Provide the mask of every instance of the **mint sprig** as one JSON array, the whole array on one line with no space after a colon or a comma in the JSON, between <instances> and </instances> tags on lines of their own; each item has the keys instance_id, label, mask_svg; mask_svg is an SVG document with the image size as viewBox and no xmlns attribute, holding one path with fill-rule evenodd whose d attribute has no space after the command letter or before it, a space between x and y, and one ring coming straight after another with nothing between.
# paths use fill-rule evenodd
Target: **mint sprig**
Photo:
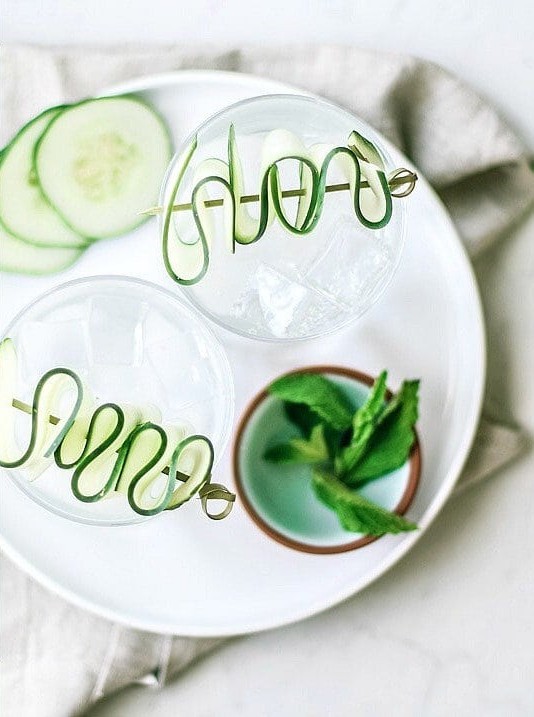
<instances>
[{"instance_id":1,"label":"mint sprig","mask_svg":"<svg viewBox=\"0 0 534 717\"><path fill-rule=\"evenodd\" d=\"M313 468L312 484L318 498L336 512L341 523L347 530L375 535L413 530L416 526L395 514L391 513L361 496L356 490L371 481L380 478L403 465L408 458L415 438L414 428L418 415L418 397L419 381L405 381L398 392L390 401L386 401L387 372L383 371L376 380L365 403L356 411L338 385L324 376L313 373L296 373L280 378L269 387L269 392L283 400L287 417L300 430L302 437L274 446L267 451L264 458L270 462L282 464L306 464Z\"/></svg>"}]
</instances>

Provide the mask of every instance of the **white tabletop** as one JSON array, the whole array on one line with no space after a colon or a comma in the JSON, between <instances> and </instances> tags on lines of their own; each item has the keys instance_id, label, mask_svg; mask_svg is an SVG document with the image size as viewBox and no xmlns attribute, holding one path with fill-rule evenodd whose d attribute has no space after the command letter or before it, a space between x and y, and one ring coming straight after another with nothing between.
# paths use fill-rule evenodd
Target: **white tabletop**
<instances>
[{"instance_id":1,"label":"white tabletop","mask_svg":"<svg viewBox=\"0 0 534 717\"><path fill-rule=\"evenodd\" d=\"M532 608L534 593L534 456L531 452L491 480L451 501L416 548L389 573L359 595L327 613L294 626L233 642L214 654L160 693L136 687L100 706L93 714L166 717L172 715L232 717L310 716L435 717L513 717L534 714L534 624ZM53 0L3 0L3 42L54 43L140 42L241 43L339 42L419 55L436 61L465 78L496 104L534 152L534 44L532 38L534 7L530 0L517 0L506 9L487 0L453 1L388 0L372 3L355 0L271 0L263 4L238 0L196 0L190 3L167 0L149 4L140 0L116 0L107 4ZM489 397L499 410L534 434L534 249L534 220L533 216L507 240L484 256L476 265L487 316L489 349Z\"/></svg>"}]
</instances>

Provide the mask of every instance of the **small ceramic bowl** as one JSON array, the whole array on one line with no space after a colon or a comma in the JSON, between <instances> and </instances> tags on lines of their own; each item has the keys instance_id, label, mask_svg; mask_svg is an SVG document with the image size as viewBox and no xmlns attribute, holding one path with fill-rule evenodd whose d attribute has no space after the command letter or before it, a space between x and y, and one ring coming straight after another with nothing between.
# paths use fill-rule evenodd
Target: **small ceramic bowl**
<instances>
[{"instance_id":1,"label":"small ceramic bowl","mask_svg":"<svg viewBox=\"0 0 534 717\"><path fill-rule=\"evenodd\" d=\"M379 538L348 532L340 524L336 514L317 499L312 489L310 471L307 466L274 465L263 458L266 449L275 444L299 436L298 429L286 418L282 401L264 390L255 397L242 416L234 443L233 461L237 492L248 514L262 531L283 545L306 553L329 554L351 551L369 544ZM403 516L412 502L418 485L421 469L421 452L417 434L410 456L402 467L366 485L361 491L362 495L387 509ZM322 374L335 381L356 409L363 403L374 380L371 376L346 368L331 366L316 366L300 369L291 373L313 372ZM393 395L388 391L388 399Z\"/></svg>"}]
</instances>

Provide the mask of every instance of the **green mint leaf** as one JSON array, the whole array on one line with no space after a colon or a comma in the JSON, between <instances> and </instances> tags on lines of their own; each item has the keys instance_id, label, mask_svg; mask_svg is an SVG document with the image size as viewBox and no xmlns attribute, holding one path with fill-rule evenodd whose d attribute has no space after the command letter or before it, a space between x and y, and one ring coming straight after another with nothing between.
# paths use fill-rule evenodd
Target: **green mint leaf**
<instances>
[{"instance_id":1,"label":"green mint leaf","mask_svg":"<svg viewBox=\"0 0 534 717\"><path fill-rule=\"evenodd\" d=\"M340 473L348 472L354 467L363 454L379 420L384 411L386 392L387 372L383 371L375 381L365 403L354 415L352 421L352 437L349 445L341 451L336 460L336 470Z\"/></svg>"},{"instance_id":2,"label":"green mint leaf","mask_svg":"<svg viewBox=\"0 0 534 717\"><path fill-rule=\"evenodd\" d=\"M321 420L307 405L292 403L284 401L284 411L289 421L298 428L305 438L309 438L312 430Z\"/></svg>"},{"instance_id":3,"label":"green mint leaf","mask_svg":"<svg viewBox=\"0 0 534 717\"><path fill-rule=\"evenodd\" d=\"M297 404L284 402L284 410L287 418L294 426L298 428L304 438L309 439L313 428L322 421L309 407L303 404ZM324 431L324 437L329 450L329 454L332 459L338 451L344 432L335 429L331 426L323 423Z\"/></svg>"},{"instance_id":4,"label":"green mint leaf","mask_svg":"<svg viewBox=\"0 0 534 717\"><path fill-rule=\"evenodd\" d=\"M272 447L265 452L264 457L267 461L280 464L309 464L314 465L323 463L329 459L329 453L324 434L324 429L322 424L318 424L313 428L309 439L295 438L284 444L278 444Z\"/></svg>"},{"instance_id":5,"label":"green mint leaf","mask_svg":"<svg viewBox=\"0 0 534 717\"><path fill-rule=\"evenodd\" d=\"M270 393L287 402L306 405L309 409L321 419L337 430L345 430L350 427L353 413L350 403L338 386L320 374L312 373L297 373L281 377L273 382L268 389Z\"/></svg>"},{"instance_id":6,"label":"green mint leaf","mask_svg":"<svg viewBox=\"0 0 534 717\"><path fill-rule=\"evenodd\" d=\"M314 470L312 478L312 483L316 496L326 505L336 512L342 526L348 531L378 536L388 533L398 533L416 530L417 526L398 515L390 512L375 504L349 488L334 476L324 471Z\"/></svg>"},{"instance_id":7,"label":"green mint leaf","mask_svg":"<svg viewBox=\"0 0 534 717\"><path fill-rule=\"evenodd\" d=\"M408 458L414 441L414 426L418 417L418 397L419 381L405 381L400 390L387 405L367 443L364 453L343 477L345 483L353 487L359 487L402 466Z\"/></svg>"}]
</instances>

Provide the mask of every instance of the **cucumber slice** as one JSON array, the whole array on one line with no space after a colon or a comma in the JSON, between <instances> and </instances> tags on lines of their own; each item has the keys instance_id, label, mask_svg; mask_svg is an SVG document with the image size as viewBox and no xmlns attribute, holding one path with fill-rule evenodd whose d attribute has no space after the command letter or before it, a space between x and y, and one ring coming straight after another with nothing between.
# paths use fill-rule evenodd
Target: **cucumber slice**
<instances>
[{"instance_id":1,"label":"cucumber slice","mask_svg":"<svg viewBox=\"0 0 534 717\"><path fill-rule=\"evenodd\" d=\"M211 441L203 435L193 435L186 438L177 445L170 462L169 471L169 477L173 483L178 471L189 474L190 478L184 483L178 486L172 493L166 509L172 510L182 505L198 492L205 483L209 482L214 460L214 450Z\"/></svg>"},{"instance_id":2,"label":"cucumber slice","mask_svg":"<svg viewBox=\"0 0 534 717\"><path fill-rule=\"evenodd\" d=\"M13 424L14 418L14 410L12 403L15 394L18 378L18 365L16 352L14 344L10 338L6 338L0 344L0 424L3 428L0 432L0 465L10 464L19 458L19 450L15 440Z\"/></svg>"},{"instance_id":3,"label":"cucumber slice","mask_svg":"<svg viewBox=\"0 0 534 717\"><path fill-rule=\"evenodd\" d=\"M239 153L235 133L234 125L232 124L229 129L228 138L228 180L233 192L235 205L235 226L234 233L236 242L242 244L247 244L252 242L258 233L258 221L253 218L248 211L246 205L241 203L241 197L245 195L244 176L241 159ZM270 218L271 220L275 217L271 214Z\"/></svg>"},{"instance_id":4,"label":"cucumber slice","mask_svg":"<svg viewBox=\"0 0 534 717\"><path fill-rule=\"evenodd\" d=\"M23 127L2 152L0 159L0 220L11 234L35 246L72 247L80 247L87 245L87 240L74 231L59 217L43 194L33 171L33 153L35 144L50 122L63 111L64 107L55 107L45 111Z\"/></svg>"},{"instance_id":5,"label":"cucumber slice","mask_svg":"<svg viewBox=\"0 0 534 717\"><path fill-rule=\"evenodd\" d=\"M85 100L67 108L52 119L36 144L34 154L34 167L41 189L52 205L68 225L83 235L98 238L110 237L130 231L147 219L138 213L157 201L160 185L172 153L170 136L162 118L148 105L137 97L126 95Z\"/></svg>"},{"instance_id":6,"label":"cucumber slice","mask_svg":"<svg viewBox=\"0 0 534 717\"><path fill-rule=\"evenodd\" d=\"M371 164L380 169L385 170L385 165L382 157L373 143L368 140L354 129L349 136L347 144L360 160L364 161Z\"/></svg>"},{"instance_id":7,"label":"cucumber slice","mask_svg":"<svg viewBox=\"0 0 534 717\"><path fill-rule=\"evenodd\" d=\"M314 218L318 201L318 188L319 172L311 155L298 136L286 130L278 129L271 132L266 137L263 149L263 164L265 176L269 176L270 190L270 202L279 221L286 230L297 235L306 234L310 231L311 221L315 227ZM306 193L299 198L297 214L295 220L291 221L286 215L283 204L282 195L282 189L280 185L278 163L286 160L293 160L299 162L300 185L298 189Z\"/></svg>"},{"instance_id":8,"label":"cucumber slice","mask_svg":"<svg viewBox=\"0 0 534 717\"><path fill-rule=\"evenodd\" d=\"M68 432L83 404L84 390L82 383L76 374L68 369L62 368L53 369L44 374L37 384L34 394L31 417L31 434L26 449L20 449L15 436L15 409L12 402L17 392L17 358L15 348L11 339L5 339L0 345L0 424L2 428L0 432L0 466L6 468L27 468L30 472L30 479L35 479L47 466L56 449ZM72 393L75 389L75 400L66 419L61 419L54 423L49 422L49 416L57 413L57 409L65 397Z\"/></svg>"},{"instance_id":9,"label":"cucumber slice","mask_svg":"<svg viewBox=\"0 0 534 717\"><path fill-rule=\"evenodd\" d=\"M59 467L68 468L76 466L71 483L72 492L80 500L86 502L97 502L115 488L122 464L122 457L120 450L130 434L143 419L142 411L132 406L121 407L111 402L100 406L92 413L85 437L83 433L84 417L79 427L74 425L55 454L56 462Z\"/></svg>"},{"instance_id":10,"label":"cucumber slice","mask_svg":"<svg viewBox=\"0 0 534 717\"><path fill-rule=\"evenodd\" d=\"M179 216L175 219L173 213L173 207L180 190L182 182L197 147L197 139L195 135L189 144L178 157L175 171L176 177L175 182L163 211L162 249L165 268L173 280L182 285L196 284L205 274L208 267L209 247L201 232L199 240L187 241L181 233L186 231L183 221L187 223L188 219L181 220ZM203 198L205 192L201 189L199 196Z\"/></svg>"},{"instance_id":11,"label":"cucumber slice","mask_svg":"<svg viewBox=\"0 0 534 717\"><path fill-rule=\"evenodd\" d=\"M180 283L184 284L197 283L207 270L213 238L217 230L212 210L205 206L205 202L210 199L207 189L208 184L215 183L221 185L224 191L224 211L223 226L226 245L233 254L234 249L233 196L230 188L227 165L223 161L216 159L207 159L200 163L196 170L193 178L194 188L191 200L193 216L195 223L194 228L199 233L194 236L181 235L182 228L186 231L188 222L185 216L177 217L173 224L172 242L169 246L169 262L174 266L179 267L180 277Z\"/></svg>"},{"instance_id":12,"label":"cucumber slice","mask_svg":"<svg viewBox=\"0 0 534 717\"><path fill-rule=\"evenodd\" d=\"M170 500L175 483L175 479L170 470L168 475L163 475L162 471L168 465L177 442L183 440L183 430L174 426L164 427L148 422L134 429L125 448L125 458L117 489L127 494L129 502L133 510L142 515L154 515L164 510Z\"/></svg>"},{"instance_id":13,"label":"cucumber slice","mask_svg":"<svg viewBox=\"0 0 534 717\"><path fill-rule=\"evenodd\" d=\"M82 249L39 246L30 244L10 234L5 228L0 225L0 272L34 275L43 275L61 272L73 264L83 253Z\"/></svg>"},{"instance_id":14,"label":"cucumber slice","mask_svg":"<svg viewBox=\"0 0 534 717\"><path fill-rule=\"evenodd\" d=\"M355 214L362 225L372 229L378 229L388 224L392 215L392 197L390 188L384 171L376 166L358 158L352 149L345 147L333 147L323 160L320 172L320 186L318 194L315 222L311 224L312 229L321 213L324 200L328 169L331 162L335 162L346 175L353 199L353 206ZM365 181L369 186L362 186Z\"/></svg>"}]
</instances>

